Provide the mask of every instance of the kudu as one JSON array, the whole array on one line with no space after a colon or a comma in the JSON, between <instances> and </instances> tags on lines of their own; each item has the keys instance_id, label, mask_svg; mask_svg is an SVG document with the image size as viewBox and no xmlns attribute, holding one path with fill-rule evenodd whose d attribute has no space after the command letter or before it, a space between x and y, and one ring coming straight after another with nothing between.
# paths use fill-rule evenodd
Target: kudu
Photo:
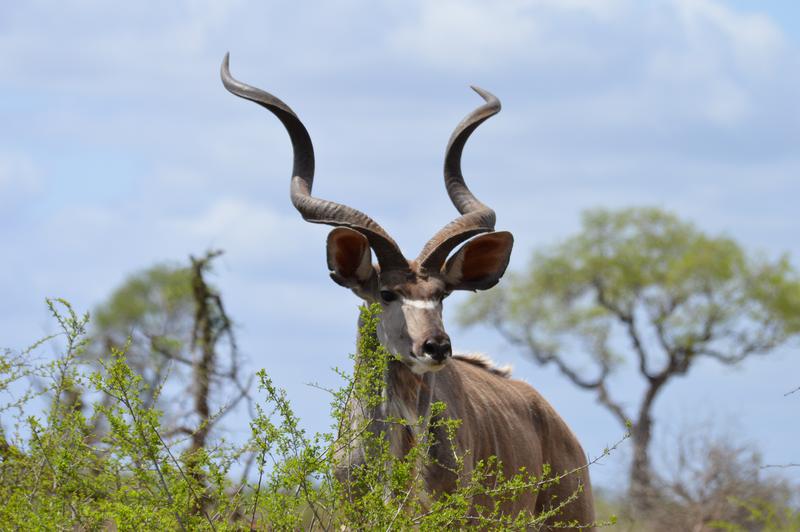
<instances>
[{"instance_id":1,"label":"kudu","mask_svg":"<svg viewBox=\"0 0 800 532\"><path fill-rule=\"evenodd\" d=\"M443 432L430 435L438 441L430 447L431 463L423 473L428 494L452 491L457 484L453 451L464 457L462 475L469 475L477 462L496 455L507 478L522 469L538 475L548 463L554 475L575 471L539 493L526 493L502 508L509 513L524 511L540 512L582 490L576 500L566 505L557 519L589 525L595 519L586 457L575 436L548 402L528 384L510 378L508 372L494 368L488 360L475 355L452 355L451 343L442 321L442 300L454 290L484 290L493 287L503 275L509 261L514 237L507 231L494 231L495 213L473 195L463 180L460 159L466 140L481 123L501 110L499 100L489 92L472 87L486 101L455 128L447 147L444 166L445 185L450 198L461 215L430 238L415 261L408 261L388 233L367 215L348 206L311 196L315 163L311 139L303 123L287 105L269 93L232 78L227 54L221 68L222 83L231 93L254 102L271 111L283 123L292 141L294 162L291 183L291 201L306 221L336 226L327 237L327 259L332 279L369 303L378 302L383 307L377 331L379 341L395 358L386 372L385 403L372 412L352 409L374 419L404 418L411 426L428 413L433 400L446 403L446 416L462 420L452 443ZM388 431L392 453L401 457L413 444L415 434L409 429ZM372 264L371 251L377 256L377 265ZM464 241L464 245L450 257L452 251Z\"/></svg>"}]
</instances>

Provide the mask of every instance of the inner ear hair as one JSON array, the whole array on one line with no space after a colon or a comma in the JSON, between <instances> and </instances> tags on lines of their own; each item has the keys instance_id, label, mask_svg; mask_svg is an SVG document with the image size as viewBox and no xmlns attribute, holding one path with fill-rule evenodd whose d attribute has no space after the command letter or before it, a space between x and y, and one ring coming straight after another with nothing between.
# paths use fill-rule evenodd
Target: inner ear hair
<instances>
[{"instance_id":1,"label":"inner ear hair","mask_svg":"<svg viewBox=\"0 0 800 532\"><path fill-rule=\"evenodd\" d=\"M497 266L498 261L497 257L498 247L495 242L484 239L476 241L473 245L465 249L464 258L462 264L461 279L467 281L473 281L478 280L486 276L488 272L494 272Z\"/></svg>"},{"instance_id":2,"label":"inner ear hair","mask_svg":"<svg viewBox=\"0 0 800 532\"><path fill-rule=\"evenodd\" d=\"M330 232L327 239L327 260L330 274L334 281L341 285L352 288L356 285L364 285L375 274L371 261L371 252L368 240L365 236L355 230L344 227L338 227Z\"/></svg>"},{"instance_id":3,"label":"inner ear hair","mask_svg":"<svg viewBox=\"0 0 800 532\"><path fill-rule=\"evenodd\" d=\"M452 256L447 262L444 269L446 279L450 288L454 290L485 290L497 284L504 273L508 264L513 243L513 236L507 231L482 234L469 241Z\"/></svg>"}]
</instances>

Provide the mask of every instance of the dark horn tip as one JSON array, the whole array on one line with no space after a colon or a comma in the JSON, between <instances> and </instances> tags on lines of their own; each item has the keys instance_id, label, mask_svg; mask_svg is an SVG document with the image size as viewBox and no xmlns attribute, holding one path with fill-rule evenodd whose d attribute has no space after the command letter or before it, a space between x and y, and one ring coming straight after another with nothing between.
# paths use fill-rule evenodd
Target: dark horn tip
<instances>
[{"instance_id":1,"label":"dark horn tip","mask_svg":"<svg viewBox=\"0 0 800 532\"><path fill-rule=\"evenodd\" d=\"M498 98L488 91L477 86L471 84L470 88L483 98L487 103L487 104L498 112L501 108L501 104Z\"/></svg>"}]
</instances>

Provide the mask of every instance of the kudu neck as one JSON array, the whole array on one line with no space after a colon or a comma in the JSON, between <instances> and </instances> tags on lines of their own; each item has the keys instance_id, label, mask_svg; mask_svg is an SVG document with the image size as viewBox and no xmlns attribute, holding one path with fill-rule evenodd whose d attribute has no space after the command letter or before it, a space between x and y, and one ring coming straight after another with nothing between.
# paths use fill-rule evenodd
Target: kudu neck
<instances>
[{"instance_id":1,"label":"kudu neck","mask_svg":"<svg viewBox=\"0 0 800 532\"><path fill-rule=\"evenodd\" d=\"M384 403L381 409L384 413L392 416L405 418L409 423L416 423L418 418L429 414L435 380L435 373L428 372L422 375L415 374L406 364L398 360L390 360L384 373ZM364 345L363 339L363 321L359 317L358 324L357 346ZM356 365L368 363L368 357L359 351L356 352ZM377 335L373 331L370 335L370 340L374 340L376 346L379 341Z\"/></svg>"}]
</instances>

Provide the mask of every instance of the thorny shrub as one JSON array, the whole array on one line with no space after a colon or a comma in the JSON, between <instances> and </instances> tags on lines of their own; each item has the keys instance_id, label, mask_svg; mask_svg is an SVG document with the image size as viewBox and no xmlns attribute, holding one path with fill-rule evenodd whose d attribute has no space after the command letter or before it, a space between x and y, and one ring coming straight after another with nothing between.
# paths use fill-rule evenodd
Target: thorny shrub
<instances>
[{"instance_id":1,"label":"thorny shrub","mask_svg":"<svg viewBox=\"0 0 800 532\"><path fill-rule=\"evenodd\" d=\"M0 404L0 524L3 529L28 530L231 530L258 529L275 530L406 529L437 530L477 526L494 529L536 529L574 499L561 501L546 514L504 515L499 506L526 491L543 489L564 477L545 472L539 477L523 470L506 479L497 460L480 463L468 477L462 474L463 456L455 457L460 482L457 491L429 500L421 478L421 470L429 464L430 429L441 428L452 439L460 423L443 415L447 405L434 403L430 415L417 420L419 440L405 457L392 457L385 435L364 425L351 426L346 422L348 400L353 396L377 406L383 398L383 374L391 357L374 338L380 308L362 308L362 326L355 375L337 369L345 384L332 392L332 430L311 435L302 427L284 391L274 384L264 369L257 374L264 399L250 423L251 437L239 446L222 441L191 453L184 437L167 437L160 410L143 404L142 397L153 393L127 363L124 347L98 359L86 356L88 314L80 315L64 300L51 300L47 305L62 331L22 352L0 351L0 394L8 399ZM334 476L336 450L357 446L365 450L366 462L354 470L346 485ZM56 337L63 338L63 352L53 359L35 358L38 348ZM258 470L238 481L231 472L253 459ZM475 508L474 497L491 494L492 508ZM407 421L392 419L381 421L389 425Z\"/></svg>"}]
</instances>

